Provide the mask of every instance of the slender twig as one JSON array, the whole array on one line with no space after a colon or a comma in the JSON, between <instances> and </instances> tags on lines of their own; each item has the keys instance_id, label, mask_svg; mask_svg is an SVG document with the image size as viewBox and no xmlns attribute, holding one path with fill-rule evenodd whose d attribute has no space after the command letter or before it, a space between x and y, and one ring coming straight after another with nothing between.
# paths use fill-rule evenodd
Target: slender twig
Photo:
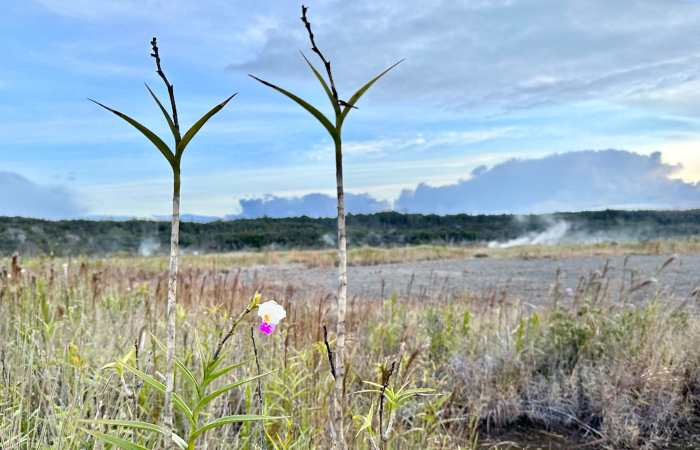
<instances>
[{"instance_id":1,"label":"slender twig","mask_svg":"<svg viewBox=\"0 0 700 450\"><path fill-rule=\"evenodd\" d=\"M337 102L339 100L337 91L335 87L331 71L331 66L330 61L326 60L316 45L314 40L314 36L311 29L311 25L308 21L306 17L306 12L309 8L302 5L302 15L301 19L303 22L308 32L310 40L312 44L312 49L322 60L327 71L331 87L332 93Z\"/></svg>"},{"instance_id":2,"label":"slender twig","mask_svg":"<svg viewBox=\"0 0 700 450\"><path fill-rule=\"evenodd\" d=\"M336 379L337 378L333 360L333 354L330 348L330 346L328 340L328 334L326 325L323 325L324 333L324 340L327 351L331 372L334 379Z\"/></svg>"},{"instance_id":3,"label":"slender twig","mask_svg":"<svg viewBox=\"0 0 700 450\"><path fill-rule=\"evenodd\" d=\"M379 421L379 427L380 445L384 446L385 440L382 434L383 426L384 402L385 392L388 386L390 378L393 373L396 363L396 361L393 361L390 369L386 377L381 390L380 395Z\"/></svg>"},{"instance_id":4,"label":"slender twig","mask_svg":"<svg viewBox=\"0 0 700 450\"><path fill-rule=\"evenodd\" d=\"M257 305L256 299L259 293L260 292L256 292L251 298L248 305L244 311L240 313L238 317L233 321L231 328L227 334L222 339L218 345L211 362L216 362L219 357L221 351L223 346L228 339L232 336L237 325L243 318L246 315L252 311Z\"/></svg>"},{"instance_id":5,"label":"slender twig","mask_svg":"<svg viewBox=\"0 0 700 450\"><path fill-rule=\"evenodd\" d=\"M137 415L138 401L138 388L139 380L138 376L134 373L134 387L132 401L132 421L138 421ZM140 370L139 365L139 343L138 338L134 341L135 357L135 366L137 371ZM138 439L138 430L134 427L132 430L132 438L134 443L137 443Z\"/></svg>"},{"instance_id":6,"label":"slender twig","mask_svg":"<svg viewBox=\"0 0 700 450\"><path fill-rule=\"evenodd\" d=\"M258 403L259 409L259 413L261 416L264 415L264 403L263 399L262 392L261 378L258 378L257 383ZM253 345L255 359L257 367L258 375L259 377L261 374L261 370L258 355L257 349L254 337L254 329L252 326L250 329L250 334ZM266 450L266 435L265 428L263 420L258 420L259 424L261 433L260 444L262 450Z\"/></svg>"},{"instance_id":7,"label":"slender twig","mask_svg":"<svg viewBox=\"0 0 700 450\"><path fill-rule=\"evenodd\" d=\"M153 37L153 39L151 42L153 53L150 55L155 58L157 67L157 72L165 83L168 90L169 96L171 103L173 115L173 123L179 134L179 125L176 105L174 95L174 90L173 85L169 83L166 76L161 68L161 62L157 45L156 37Z\"/></svg>"}]
</instances>

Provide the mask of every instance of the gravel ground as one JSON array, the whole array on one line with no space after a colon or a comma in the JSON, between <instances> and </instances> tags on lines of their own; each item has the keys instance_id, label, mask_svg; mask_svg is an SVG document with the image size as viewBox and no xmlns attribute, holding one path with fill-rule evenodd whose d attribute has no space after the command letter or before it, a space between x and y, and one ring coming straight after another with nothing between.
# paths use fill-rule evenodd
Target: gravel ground
<instances>
[{"instance_id":1,"label":"gravel ground","mask_svg":"<svg viewBox=\"0 0 700 450\"><path fill-rule=\"evenodd\" d=\"M678 255L662 269L663 264L670 260L671 255L645 256L629 256L626 263L624 257L580 257L557 259L542 258L536 259L506 259L486 258L426 261L368 266L348 267L348 295L363 298L386 298L397 292L399 296L423 299L434 299L446 295L461 295L466 291L485 295L494 294L537 305L547 300L558 271L560 271L560 291L570 298L582 277L590 277L596 270L600 274L608 260L606 283L613 299L618 300L621 292L626 292L625 299L629 301L653 295L657 291L663 294L675 293L676 299L687 299L700 280L700 255ZM278 266L259 266L241 270L241 276L245 281L264 280L266 284L292 285L299 294L336 293L337 268L306 268L294 265ZM629 288L647 280L653 280L630 294ZM624 288L621 282L624 268Z\"/></svg>"}]
</instances>

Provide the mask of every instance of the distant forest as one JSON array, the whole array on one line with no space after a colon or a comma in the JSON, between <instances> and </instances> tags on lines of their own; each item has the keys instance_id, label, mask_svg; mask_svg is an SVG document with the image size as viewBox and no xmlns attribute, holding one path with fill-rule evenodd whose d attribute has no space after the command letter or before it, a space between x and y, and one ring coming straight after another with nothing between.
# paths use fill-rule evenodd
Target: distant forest
<instances>
[{"instance_id":1,"label":"distant forest","mask_svg":"<svg viewBox=\"0 0 700 450\"><path fill-rule=\"evenodd\" d=\"M384 247L429 244L457 246L484 245L492 241L505 241L524 236L535 237L565 223L565 236L557 238L561 242L584 242L646 240L700 236L700 210L672 211L632 211L607 210L599 211L537 215L472 215L464 214L444 216L385 212L373 214L347 215L348 247ZM8 256L17 251L26 255L53 255L60 256L83 255L149 255L169 252L170 222L139 220L73 220L53 221L16 217L0 217L0 256ZM186 253L211 253L267 249L321 249L334 247L336 239L336 219L300 217L290 218L239 219L204 223L182 221L180 230L181 248Z\"/></svg>"}]
</instances>

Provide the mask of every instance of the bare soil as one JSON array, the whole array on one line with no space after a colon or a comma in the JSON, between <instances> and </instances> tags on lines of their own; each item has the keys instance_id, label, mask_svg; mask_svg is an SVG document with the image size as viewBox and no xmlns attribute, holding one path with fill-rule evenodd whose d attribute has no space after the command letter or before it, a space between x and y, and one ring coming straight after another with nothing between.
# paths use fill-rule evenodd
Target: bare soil
<instances>
[{"instance_id":1,"label":"bare soil","mask_svg":"<svg viewBox=\"0 0 700 450\"><path fill-rule=\"evenodd\" d=\"M700 282L700 255L643 255L602 257L538 258L517 259L481 258L438 260L348 267L348 295L360 298L387 298L394 294L421 300L432 300L444 296L458 296L475 293L483 296L494 295L524 304L539 305L551 299L554 286L558 278L557 290L561 293L564 302L572 298L579 283L598 272L606 271L609 282L601 288L609 290L612 300L633 302L647 299L656 292L663 293L673 292L679 302L688 299ZM268 283L283 282L293 286L299 294L316 293L335 294L337 282L337 268L309 268L296 264L254 266L242 269L240 276L246 281L264 280Z\"/></svg>"}]
</instances>

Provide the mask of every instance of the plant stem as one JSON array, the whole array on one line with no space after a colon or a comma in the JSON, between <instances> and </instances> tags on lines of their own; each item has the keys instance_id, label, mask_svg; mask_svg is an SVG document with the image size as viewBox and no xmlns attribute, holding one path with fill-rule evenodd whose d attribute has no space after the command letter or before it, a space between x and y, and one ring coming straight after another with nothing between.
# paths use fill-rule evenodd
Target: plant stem
<instances>
[{"instance_id":1,"label":"plant stem","mask_svg":"<svg viewBox=\"0 0 700 450\"><path fill-rule=\"evenodd\" d=\"M259 415L264 415L264 402L262 392L261 378L258 378L257 383L258 404L259 408ZM261 370L258 355L257 349L254 337L254 328L252 327L250 328L251 334L250 334L253 345L255 359L257 367L258 376L262 375L261 374ZM266 450L266 435L264 421L260 419L259 424L261 434L260 441L261 450Z\"/></svg>"},{"instance_id":2,"label":"plant stem","mask_svg":"<svg viewBox=\"0 0 700 450\"><path fill-rule=\"evenodd\" d=\"M347 444L344 437L343 410L345 372L344 361L345 327L347 287L347 275L346 264L347 260L346 249L346 235L343 180L342 159L342 144L340 139L335 142L336 154L336 167L338 214L338 240L339 272L338 295L336 361L335 367L336 371L334 405L334 421L338 439L336 444L342 450L347 450Z\"/></svg>"},{"instance_id":3,"label":"plant stem","mask_svg":"<svg viewBox=\"0 0 700 450\"><path fill-rule=\"evenodd\" d=\"M165 429L164 438L164 450L170 450L172 446L173 402L174 380L174 370L175 362L174 358L175 340L175 322L178 266L179 232L180 182L180 175L179 170L174 170L173 212L172 221L171 244L171 251L169 271L168 297L167 308L167 338L166 345L167 349L166 366L166 384L164 414L164 425Z\"/></svg>"}]
</instances>

